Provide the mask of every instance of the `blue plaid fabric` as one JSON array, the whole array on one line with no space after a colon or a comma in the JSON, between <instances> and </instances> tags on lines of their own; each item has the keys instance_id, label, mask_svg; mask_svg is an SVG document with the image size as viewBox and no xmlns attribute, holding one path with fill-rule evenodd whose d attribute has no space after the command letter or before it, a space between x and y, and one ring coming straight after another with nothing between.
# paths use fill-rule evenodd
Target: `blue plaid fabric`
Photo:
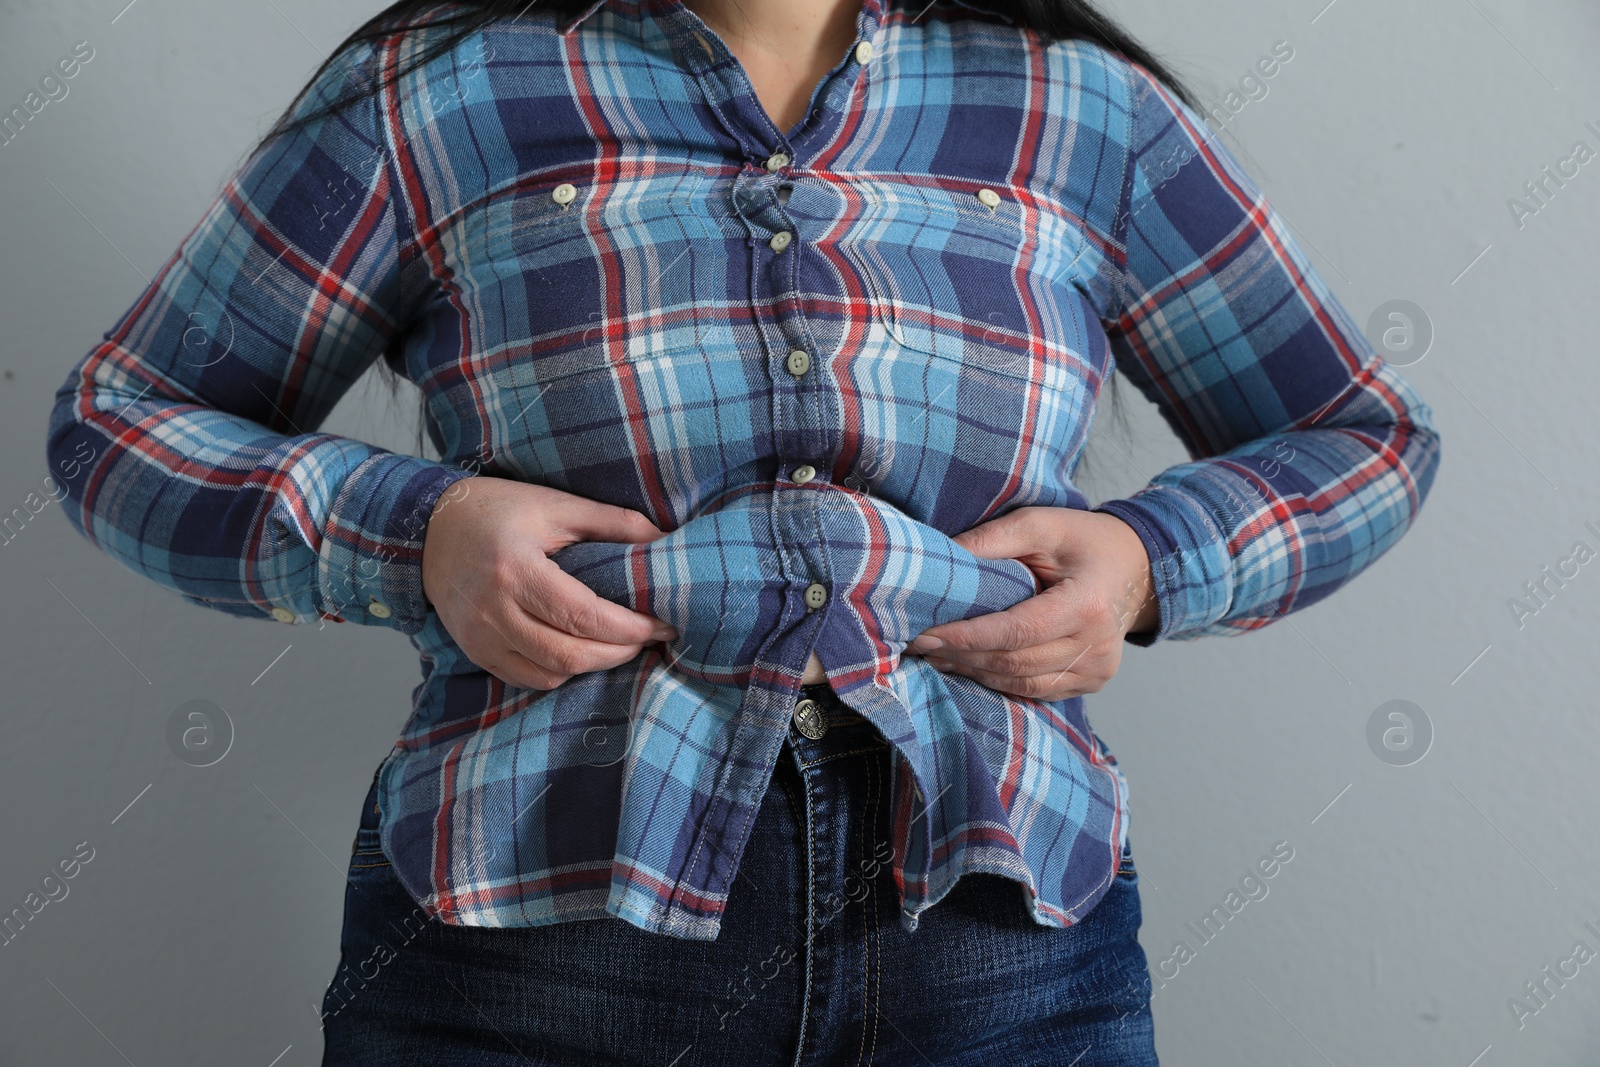
<instances>
[{"instance_id":1,"label":"blue plaid fabric","mask_svg":"<svg viewBox=\"0 0 1600 1067\"><path fill-rule=\"evenodd\" d=\"M1019 506L1090 507L1072 481L1102 386L1115 367L1156 403L1193 457L1129 497L1099 504L1139 532L1157 576L1160 630L1134 642L1244 633L1329 595L1396 542L1416 516L1439 464L1430 411L1358 331L1250 179L1195 115L1140 67L1087 41L1048 42L973 3L864 0L853 47L817 87L807 119L777 130L725 44L677 0L613 0L562 26L538 9L490 27L375 97L252 153L146 291L62 385L48 432L51 468L66 471L72 521L97 547L195 603L243 617L385 625L410 635L424 667L410 720L380 773L383 845L408 891L431 913L455 925L525 926L610 915L670 936L713 939L813 649L837 692L894 746L894 867L907 928L967 870L1014 878L1039 924L1071 926L1109 889L1127 833L1127 783L1075 698L1049 702L1005 695L901 653L929 625L1006 609L1042 588L1020 561L975 558L951 537ZM474 475L524 479L641 511L670 534L649 544L575 543L552 558L603 597L667 619L680 639L544 692L507 686L465 658L422 595L420 551L434 504ZM341 394L380 357L393 361L425 393L436 462L316 431ZM303 110L417 53L437 31L415 27L354 51L320 79Z\"/></svg>"}]
</instances>

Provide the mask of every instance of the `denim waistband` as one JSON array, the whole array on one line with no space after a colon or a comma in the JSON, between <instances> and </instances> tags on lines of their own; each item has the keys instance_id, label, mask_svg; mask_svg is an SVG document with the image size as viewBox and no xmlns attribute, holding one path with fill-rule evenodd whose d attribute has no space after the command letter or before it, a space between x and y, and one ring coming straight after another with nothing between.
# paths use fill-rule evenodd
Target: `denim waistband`
<instances>
[{"instance_id":1,"label":"denim waistband","mask_svg":"<svg viewBox=\"0 0 1600 1067\"><path fill-rule=\"evenodd\" d=\"M840 698L827 682L801 685L798 699L811 699L820 705L830 727L837 725L867 724L868 721Z\"/></svg>"},{"instance_id":2,"label":"denim waistband","mask_svg":"<svg viewBox=\"0 0 1600 1067\"><path fill-rule=\"evenodd\" d=\"M785 743L801 767L811 766L846 754L889 747L877 726L850 706L825 683L802 685L794 701L794 714Z\"/></svg>"}]
</instances>

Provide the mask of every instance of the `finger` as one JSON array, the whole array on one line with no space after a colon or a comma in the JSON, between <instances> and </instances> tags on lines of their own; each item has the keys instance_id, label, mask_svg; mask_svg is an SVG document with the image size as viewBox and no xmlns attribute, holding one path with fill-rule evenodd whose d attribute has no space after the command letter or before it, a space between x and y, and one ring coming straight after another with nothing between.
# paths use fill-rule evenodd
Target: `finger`
<instances>
[{"instance_id":1,"label":"finger","mask_svg":"<svg viewBox=\"0 0 1600 1067\"><path fill-rule=\"evenodd\" d=\"M1037 700L1058 700L1100 691L1106 680L1095 675L1064 671L1022 677L1005 675L930 656L928 661L943 672L963 675L1000 692Z\"/></svg>"},{"instance_id":2,"label":"finger","mask_svg":"<svg viewBox=\"0 0 1600 1067\"><path fill-rule=\"evenodd\" d=\"M600 597L584 583L564 571L546 557L535 566L524 587L516 591L513 597L525 613L571 635L598 641L620 644L641 644L655 640L670 640L677 636L676 629L664 621Z\"/></svg>"},{"instance_id":3,"label":"finger","mask_svg":"<svg viewBox=\"0 0 1600 1067\"><path fill-rule=\"evenodd\" d=\"M966 650L1021 649L1072 634L1080 630L1085 615L1077 604L1078 596L1073 583L1062 582L1005 610L937 625L926 630L917 639L918 647L927 652L942 648Z\"/></svg>"},{"instance_id":4,"label":"finger","mask_svg":"<svg viewBox=\"0 0 1600 1067\"><path fill-rule=\"evenodd\" d=\"M503 648L554 676L569 677L573 674L603 669L630 661L642 650L643 642L620 643L576 637L553 626L524 609L513 601L508 607L504 602L496 603L494 613L468 599L479 621L491 629L498 640L488 638L490 648ZM452 582L457 592L465 598L465 594Z\"/></svg>"},{"instance_id":5,"label":"finger","mask_svg":"<svg viewBox=\"0 0 1600 1067\"><path fill-rule=\"evenodd\" d=\"M580 641L519 610L505 610L503 605L494 614L473 602L452 582L456 592L472 607L478 623L492 631L493 636L484 635L474 640L464 633L465 645L473 645L472 661L495 676L514 685L543 689L554 688L573 674L606 668L631 659L642 650L642 645L624 646L591 641L593 655L587 660L565 656L564 650L547 656L541 649L561 646L563 641ZM489 648L489 652L479 659L478 646Z\"/></svg>"},{"instance_id":6,"label":"finger","mask_svg":"<svg viewBox=\"0 0 1600 1067\"><path fill-rule=\"evenodd\" d=\"M636 510L586 498L574 496L551 516L552 521L565 533L579 540L636 543L654 540L666 535L647 516Z\"/></svg>"},{"instance_id":7,"label":"finger","mask_svg":"<svg viewBox=\"0 0 1600 1067\"><path fill-rule=\"evenodd\" d=\"M501 644L483 662L474 661L481 668L502 681L517 687L540 690L554 689L571 677L555 673L528 659L515 649Z\"/></svg>"},{"instance_id":8,"label":"finger","mask_svg":"<svg viewBox=\"0 0 1600 1067\"><path fill-rule=\"evenodd\" d=\"M481 643L486 650L468 654L474 663L508 685L520 686L524 689L553 689L564 682L568 677L533 662L505 641L491 637Z\"/></svg>"},{"instance_id":9,"label":"finger","mask_svg":"<svg viewBox=\"0 0 1600 1067\"><path fill-rule=\"evenodd\" d=\"M1043 508L1030 507L1017 509L997 518L979 524L954 536L953 540L972 553L986 559L1018 558L1034 554L1041 543L1049 543L1041 524Z\"/></svg>"},{"instance_id":10,"label":"finger","mask_svg":"<svg viewBox=\"0 0 1600 1067\"><path fill-rule=\"evenodd\" d=\"M961 663L1001 675L1020 677L1058 672L1090 665L1094 658L1092 654L1096 643L1075 636L1048 641L1022 649L978 650L964 650L947 646L929 655L934 657Z\"/></svg>"},{"instance_id":11,"label":"finger","mask_svg":"<svg viewBox=\"0 0 1600 1067\"><path fill-rule=\"evenodd\" d=\"M571 676L615 667L636 658L644 647L644 643L616 643L575 636L533 616L526 616L514 622L508 620L514 648L529 660L554 673Z\"/></svg>"}]
</instances>

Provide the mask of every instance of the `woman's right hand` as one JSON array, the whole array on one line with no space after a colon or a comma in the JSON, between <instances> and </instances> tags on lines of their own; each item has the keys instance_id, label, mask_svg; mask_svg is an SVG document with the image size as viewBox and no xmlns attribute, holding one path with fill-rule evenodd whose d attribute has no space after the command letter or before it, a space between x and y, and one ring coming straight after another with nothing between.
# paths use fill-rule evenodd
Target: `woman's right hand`
<instances>
[{"instance_id":1,"label":"woman's right hand","mask_svg":"<svg viewBox=\"0 0 1600 1067\"><path fill-rule=\"evenodd\" d=\"M424 593L452 638L474 664L511 685L550 690L575 675L621 665L638 655L646 643L678 636L670 624L602 598L548 558L560 549L577 541L648 542L666 535L640 512L547 487L483 475L459 481L436 502L425 534L422 565Z\"/></svg>"}]
</instances>

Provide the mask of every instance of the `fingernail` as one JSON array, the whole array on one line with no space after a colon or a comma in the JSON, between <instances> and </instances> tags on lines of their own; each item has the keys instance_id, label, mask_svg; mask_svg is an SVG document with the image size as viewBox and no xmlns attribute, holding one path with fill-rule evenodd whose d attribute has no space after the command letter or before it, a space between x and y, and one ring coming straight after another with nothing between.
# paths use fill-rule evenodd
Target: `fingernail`
<instances>
[{"instance_id":1,"label":"fingernail","mask_svg":"<svg viewBox=\"0 0 1600 1067\"><path fill-rule=\"evenodd\" d=\"M677 638L677 631L674 627L668 626L661 626L654 630L652 635L655 640L671 640Z\"/></svg>"},{"instance_id":2,"label":"fingernail","mask_svg":"<svg viewBox=\"0 0 1600 1067\"><path fill-rule=\"evenodd\" d=\"M930 657L926 660L933 666L940 671L949 671L953 665L950 662L941 658Z\"/></svg>"},{"instance_id":3,"label":"fingernail","mask_svg":"<svg viewBox=\"0 0 1600 1067\"><path fill-rule=\"evenodd\" d=\"M912 645L920 651L927 652L939 649L944 646L944 642L936 636L926 635L920 635L912 641Z\"/></svg>"}]
</instances>

